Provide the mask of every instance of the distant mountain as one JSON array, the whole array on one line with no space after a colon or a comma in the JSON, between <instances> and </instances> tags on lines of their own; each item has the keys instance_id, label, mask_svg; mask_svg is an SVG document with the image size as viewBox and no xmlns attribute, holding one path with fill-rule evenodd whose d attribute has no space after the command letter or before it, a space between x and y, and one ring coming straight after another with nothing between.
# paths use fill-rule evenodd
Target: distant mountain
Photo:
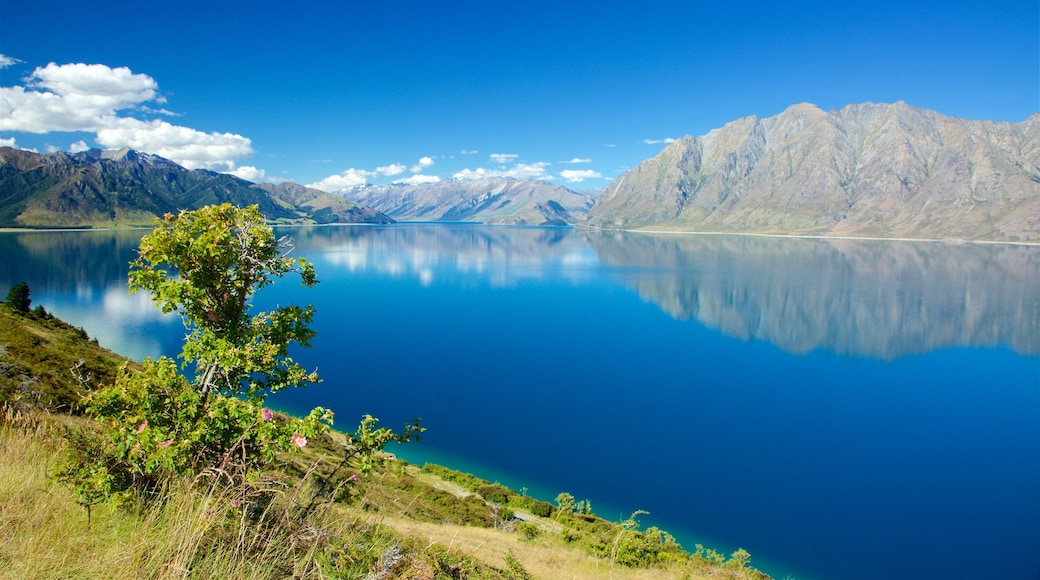
<instances>
[{"instance_id":1,"label":"distant mountain","mask_svg":"<svg viewBox=\"0 0 1040 580\"><path fill-rule=\"evenodd\" d=\"M521 225L558 225L573 224L582 219L593 205L591 196L577 193L562 186L540 181L501 178L497 179L451 179L432 183L415 185L405 184L371 185L353 187L339 191L348 199L384 213L398 221L455 221Z\"/></svg>"},{"instance_id":2,"label":"distant mountain","mask_svg":"<svg viewBox=\"0 0 1040 580\"><path fill-rule=\"evenodd\" d=\"M719 232L744 232L838 236L929 238L1011 241L1040 241L1040 113L1020 123L977 121L949 117L900 102L895 104L857 104L827 113L811 104L798 104L771 118L746 117L699 137L685 137L614 181L602 195L584 223L587 227Z\"/></svg>"},{"instance_id":3,"label":"distant mountain","mask_svg":"<svg viewBox=\"0 0 1040 580\"><path fill-rule=\"evenodd\" d=\"M393 219L386 215L370 208L347 200L343 196L314 189L290 182L284 182L279 184L261 183L255 185L276 199L289 203L308 212L310 218L319 223L394 223Z\"/></svg>"},{"instance_id":4,"label":"distant mountain","mask_svg":"<svg viewBox=\"0 0 1040 580\"><path fill-rule=\"evenodd\" d=\"M154 216L226 202L239 206L256 204L268 219L291 222L351 221L351 217L358 216L365 221L386 222L388 217L355 209L339 200L321 201L321 191L308 198L309 192L288 193L292 188L284 183L273 192L234 176L202 170L189 170L164 158L123 148L117 151L92 150L76 154L52 153L43 155L7 147L0 147L0 227L100 227L148 225ZM295 194L304 201L292 201Z\"/></svg>"}]
</instances>

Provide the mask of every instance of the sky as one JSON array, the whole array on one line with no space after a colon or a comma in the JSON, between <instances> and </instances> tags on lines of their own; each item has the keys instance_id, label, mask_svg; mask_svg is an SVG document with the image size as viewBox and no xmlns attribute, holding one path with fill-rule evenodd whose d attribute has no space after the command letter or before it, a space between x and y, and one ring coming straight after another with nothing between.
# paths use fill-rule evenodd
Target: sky
<instances>
[{"instance_id":1,"label":"sky","mask_svg":"<svg viewBox=\"0 0 1040 580\"><path fill-rule=\"evenodd\" d=\"M0 2L0 144L45 152L129 147L166 157L185 166L232 173L251 181L290 181L330 191L351 185L502 176L542 179L580 190L598 190L683 135L702 135L740 117L772 117L795 103L809 102L829 111L853 103L898 101L967 119L1021 122L1040 109L1040 2L1028 1L720 2L642 0L638 2L521 2L301 1L96 3L78 1Z\"/></svg>"}]
</instances>

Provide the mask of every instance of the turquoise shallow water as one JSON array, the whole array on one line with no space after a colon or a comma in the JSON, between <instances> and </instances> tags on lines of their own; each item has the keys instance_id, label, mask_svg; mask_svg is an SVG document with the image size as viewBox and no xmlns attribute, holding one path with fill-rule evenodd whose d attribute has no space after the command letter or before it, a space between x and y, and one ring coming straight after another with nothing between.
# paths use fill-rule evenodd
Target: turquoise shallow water
<instances>
[{"instance_id":1,"label":"turquoise shallow water","mask_svg":"<svg viewBox=\"0 0 1040 580\"><path fill-rule=\"evenodd\" d=\"M314 348L293 354L324 377L323 385L278 396L274 404L302 412L319 403L337 410L337 425L346 429L365 411L396 427L418 416L428 428L421 444L398 450L406 460L442 462L550 500L563 490L586 500L604 517L622 519L639 508L651 512L640 521L670 531L689 549L698 541L727 553L744 546L757 565L779 578L1037 578L1040 568L1040 249L1025 247L611 234L554 229L405 225L293 229L297 253L314 261L322 284L305 293L287 282L262 293L260 305L311 302L317 307ZM176 352L183 333L179 323L156 316L147 302L122 290L133 234L34 233L0 236L9 269L0 284L27 279L37 301L123 353L139 356Z\"/></svg>"}]
</instances>

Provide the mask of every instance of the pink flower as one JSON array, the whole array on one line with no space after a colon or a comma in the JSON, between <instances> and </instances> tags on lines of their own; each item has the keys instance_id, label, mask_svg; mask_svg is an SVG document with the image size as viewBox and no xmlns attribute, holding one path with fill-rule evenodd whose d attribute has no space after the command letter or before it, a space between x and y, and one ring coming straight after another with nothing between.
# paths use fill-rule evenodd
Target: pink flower
<instances>
[{"instance_id":1,"label":"pink flower","mask_svg":"<svg viewBox=\"0 0 1040 580\"><path fill-rule=\"evenodd\" d=\"M305 447L307 443L307 438L300 434L293 434L291 438L291 443L301 449Z\"/></svg>"},{"instance_id":2,"label":"pink flower","mask_svg":"<svg viewBox=\"0 0 1040 580\"><path fill-rule=\"evenodd\" d=\"M359 481L359 476L356 474L352 474L350 478L351 481L356 483L357 482Z\"/></svg>"},{"instance_id":3,"label":"pink flower","mask_svg":"<svg viewBox=\"0 0 1040 580\"><path fill-rule=\"evenodd\" d=\"M164 448L170 446L172 443L172 439L167 439L159 444L159 448Z\"/></svg>"},{"instance_id":4,"label":"pink flower","mask_svg":"<svg viewBox=\"0 0 1040 580\"><path fill-rule=\"evenodd\" d=\"M235 499L231 499L230 502L233 508L239 508L241 504L239 500Z\"/></svg>"},{"instance_id":5,"label":"pink flower","mask_svg":"<svg viewBox=\"0 0 1040 580\"><path fill-rule=\"evenodd\" d=\"M261 415L264 422L269 422L273 420L273 413L270 409L264 408L261 411Z\"/></svg>"},{"instance_id":6,"label":"pink flower","mask_svg":"<svg viewBox=\"0 0 1040 580\"><path fill-rule=\"evenodd\" d=\"M139 426L137 428L137 432L138 434L142 433L147 426L148 425L148 421L147 420L143 420Z\"/></svg>"}]
</instances>

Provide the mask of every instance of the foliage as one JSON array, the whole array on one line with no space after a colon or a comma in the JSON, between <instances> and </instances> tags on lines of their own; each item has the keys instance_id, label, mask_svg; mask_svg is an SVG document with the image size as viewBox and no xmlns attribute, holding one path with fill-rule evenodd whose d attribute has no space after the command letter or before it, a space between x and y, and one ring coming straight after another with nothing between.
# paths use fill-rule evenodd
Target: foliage
<instances>
[{"instance_id":1,"label":"foliage","mask_svg":"<svg viewBox=\"0 0 1040 580\"><path fill-rule=\"evenodd\" d=\"M317 283L313 268L305 259L284 256L290 247L287 239L276 239L256 206L241 209L225 204L156 219L154 231L142 238L138 258L131 263L130 292L147 291L165 314L180 313L188 330L180 357L180 369L172 358L146 359L140 369L123 368L114 381L89 394L89 411L100 421L107 437L104 458L94 457L92 469L82 470L71 460L57 475L82 491L86 502L102 498L108 481L108 494L128 491L153 492L174 475L203 472L228 484L244 497L265 481L265 470L279 453L301 449L332 425L333 413L320 406L301 419L284 417L263 406L268 395L283 389L320 382L315 372L307 372L287 355L291 344L307 346L314 333L308 326L313 316L313 307L284 306L269 312L251 313L251 297L259 290L290 273L299 275L303 286L311 287ZM409 441L423 429L415 423L398 436L366 415L345 450L341 467L355 460L364 473L371 469L376 451L390 441ZM74 439L72 454L90 461L92 449L75 450ZM191 379L181 371L193 365Z\"/></svg>"},{"instance_id":2,"label":"foliage","mask_svg":"<svg viewBox=\"0 0 1040 580\"><path fill-rule=\"evenodd\" d=\"M5 300L16 311L22 313L28 313L31 303L29 285L23 281L12 286L7 295Z\"/></svg>"}]
</instances>

